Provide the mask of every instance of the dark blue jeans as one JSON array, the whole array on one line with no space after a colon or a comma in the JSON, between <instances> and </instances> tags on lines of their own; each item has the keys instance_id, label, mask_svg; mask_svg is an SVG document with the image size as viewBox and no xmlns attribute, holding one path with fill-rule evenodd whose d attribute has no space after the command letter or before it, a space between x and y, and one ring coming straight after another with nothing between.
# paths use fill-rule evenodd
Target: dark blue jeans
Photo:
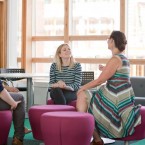
<instances>
[{"instance_id":1,"label":"dark blue jeans","mask_svg":"<svg viewBox=\"0 0 145 145\"><path fill-rule=\"evenodd\" d=\"M72 91L59 88L52 88L50 92L50 97L51 97L55 104L60 104L65 105L70 103L71 101L76 100L77 97L76 92L77 91Z\"/></svg>"}]
</instances>

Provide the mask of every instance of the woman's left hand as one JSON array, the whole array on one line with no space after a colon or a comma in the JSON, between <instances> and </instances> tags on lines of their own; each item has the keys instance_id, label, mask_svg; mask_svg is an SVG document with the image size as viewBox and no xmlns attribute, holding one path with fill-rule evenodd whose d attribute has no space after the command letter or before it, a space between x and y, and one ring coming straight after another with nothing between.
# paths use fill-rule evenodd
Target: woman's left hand
<instances>
[{"instance_id":1,"label":"woman's left hand","mask_svg":"<svg viewBox=\"0 0 145 145\"><path fill-rule=\"evenodd\" d=\"M17 88L13 87L5 86L5 89L9 92L19 92L19 90Z\"/></svg>"},{"instance_id":2,"label":"woman's left hand","mask_svg":"<svg viewBox=\"0 0 145 145\"><path fill-rule=\"evenodd\" d=\"M21 104L21 101L14 101L16 102L12 105L11 106L11 110L15 110L17 107L20 102Z\"/></svg>"},{"instance_id":3,"label":"woman's left hand","mask_svg":"<svg viewBox=\"0 0 145 145\"><path fill-rule=\"evenodd\" d=\"M60 88L65 88L66 86L65 82L64 82L61 80L56 83L58 84Z\"/></svg>"}]
</instances>

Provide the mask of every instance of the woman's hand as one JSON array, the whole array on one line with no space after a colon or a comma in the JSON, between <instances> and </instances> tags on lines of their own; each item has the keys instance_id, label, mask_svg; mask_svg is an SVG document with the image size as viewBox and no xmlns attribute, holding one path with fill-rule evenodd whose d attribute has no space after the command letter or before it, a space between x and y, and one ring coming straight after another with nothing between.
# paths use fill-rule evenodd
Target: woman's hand
<instances>
[{"instance_id":1,"label":"woman's hand","mask_svg":"<svg viewBox=\"0 0 145 145\"><path fill-rule=\"evenodd\" d=\"M20 102L21 104L21 101L16 101L12 104L14 105L11 105L11 110L15 110L17 107Z\"/></svg>"},{"instance_id":2,"label":"woman's hand","mask_svg":"<svg viewBox=\"0 0 145 145\"><path fill-rule=\"evenodd\" d=\"M60 88L65 88L66 86L65 82L64 82L61 80L56 83L58 84Z\"/></svg>"},{"instance_id":3,"label":"woman's hand","mask_svg":"<svg viewBox=\"0 0 145 145\"><path fill-rule=\"evenodd\" d=\"M10 105L12 110L16 109L17 105L22 101L15 101L10 95L6 89L4 88L0 93L0 98L8 104Z\"/></svg>"},{"instance_id":4,"label":"woman's hand","mask_svg":"<svg viewBox=\"0 0 145 145\"><path fill-rule=\"evenodd\" d=\"M60 86L59 85L58 83L55 83L51 85L52 88L56 88Z\"/></svg>"},{"instance_id":5,"label":"woman's hand","mask_svg":"<svg viewBox=\"0 0 145 145\"><path fill-rule=\"evenodd\" d=\"M19 90L17 88L13 87L5 86L5 89L9 92L19 92Z\"/></svg>"},{"instance_id":6,"label":"woman's hand","mask_svg":"<svg viewBox=\"0 0 145 145\"><path fill-rule=\"evenodd\" d=\"M102 71L103 71L104 67L104 66L100 64L99 66L99 70Z\"/></svg>"},{"instance_id":7,"label":"woman's hand","mask_svg":"<svg viewBox=\"0 0 145 145\"><path fill-rule=\"evenodd\" d=\"M58 82L51 85L53 89L54 88L58 88L57 87L61 88L65 88L66 86L65 82L64 82L60 80L59 82L58 80Z\"/></svg>"}]
</instances>

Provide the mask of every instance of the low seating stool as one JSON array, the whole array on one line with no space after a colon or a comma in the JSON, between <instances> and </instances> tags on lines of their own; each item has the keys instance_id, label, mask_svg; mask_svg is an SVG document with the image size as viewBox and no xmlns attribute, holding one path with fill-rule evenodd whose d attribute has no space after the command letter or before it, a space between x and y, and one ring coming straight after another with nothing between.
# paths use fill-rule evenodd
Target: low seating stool
<instances>
[{"instance_id":1,"label":"low seating stool","mask_svg":"<svg viewBox=\"0 0 145 145\"><path fill-rule=\"evenodd\" d=\"M72 100L74 101L71 101L68 105L72 106L76 108L76 100ZM51 105L55 103L54 102L52 99L48 99L47 101L47 105Z\"/></svg>"},{"instance_id":2,"label":"low seating stool","mask_svg":"<svg viewBox=\"0 0 145 145\"><path fill-rule=\"evenodd\" d=\"M140 140L145 139L145 106L143 106L140 108L141 118L141 124L136 127L135 126L135 131L132 135L122 138L116 140L121 140L125 142L124 144L127 145L129 145L129 141Z\"/></svg>"},{"instance_id":3,"label":"low seating stool","mask_svg":"<svg viewBox=\"0 0 145 145\"><path fill-rule=\"evenodd\" d=\"M7 143L8 136L12 121L12 112L9 110L5 110L7 111L0 111L0 145L6 145Z\"/></svg>"},{"instance_id":4,"label":"low seating stool","mask_svg":"<svg viewBox=\"0 0 145 145\"><path fill-rule=\"evenodd\" d=\"M62 111L76 111L76 110L73 106L63 105L38 105L30 107L29 112L29 119L32 130L33 137L38 140L43 140L41 131L40 120L42 114L47 112Z\"/></svg>"},{"instance_id":5,"label":"low seating stool","mask_svg":"<svg viewBox=\"0 0 145 145\"><path fill-rule=\"evenodd\" d=\"M90 145L91 138L94 130L94 118L91 114L87 113L68 111L62 111L58 112L54 112L44 113L41 117L41 129L43 137L43 142L44 140L45 145Z\"/></svg>"}]
</instances>

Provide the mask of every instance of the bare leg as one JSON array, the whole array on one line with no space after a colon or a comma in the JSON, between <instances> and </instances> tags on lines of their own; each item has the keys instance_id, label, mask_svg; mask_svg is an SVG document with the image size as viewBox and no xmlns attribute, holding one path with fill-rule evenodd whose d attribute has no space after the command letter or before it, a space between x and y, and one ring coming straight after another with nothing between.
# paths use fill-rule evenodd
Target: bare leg
<instances>
[{"instance_id":1,"label":"bare leg","mask_svg":"<svg viewBox=\"0 0 145 145\"><path fill-rule=\"evenodd\" d=\"M101 141L101 138L97 130L94 130L93 135L95 142Z\"/></svg>"},{"instance_id":2,"label":"bare leg","mask_svg":"<svg viewBox=\"0 0 145 145\"><path fill-rule=\"evenodd\" d=\"M86 96L85 92L83 92L79 93L79 95L77 97L77 104L76 105L77 111L82 112L87 112L88 107L87 98L87 94Z\"/></svg>"},{"instance_id":3,"label":"bare leg","mask_svg":"<svg viewBox=\"0 0 145 145\"><path fill-rule=\"evenodd\" d=\"M87 112L88 108L87 96L85 92L83 91L82 93L81 91L77 97L77 104L76 105L77 111L82 112ZM99 145L103 145L105 143L103 143L101 138L97 130L94 130L93 135L94 140L92 140L94 141L90 144L93 145L98 142L102 143Z\"/></svg>"}]
</instances>

